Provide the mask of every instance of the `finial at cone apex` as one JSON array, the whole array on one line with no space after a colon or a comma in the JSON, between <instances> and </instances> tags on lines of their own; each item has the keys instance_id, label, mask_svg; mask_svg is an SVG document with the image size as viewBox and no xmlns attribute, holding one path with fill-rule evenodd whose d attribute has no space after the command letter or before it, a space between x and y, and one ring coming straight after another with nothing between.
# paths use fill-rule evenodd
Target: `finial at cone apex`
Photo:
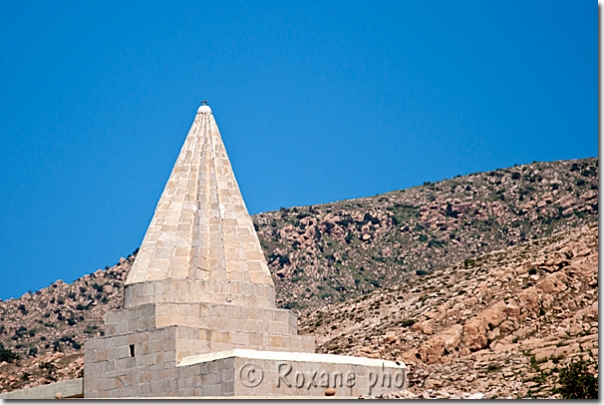
<instances>
[{"instance_id":1,"label":"finial at cone apex","mask_svg":"<svg viewBox=\"0 0 604 405\"><path fill-rule=\"evenodd\" d=\"M208 105L207 107L207 102L208 104L209 100L205 100L201 102L202 104L198 109L197 113L207 113L211 114L212 112L211 108Z\"/></svg>"}]
</instances>

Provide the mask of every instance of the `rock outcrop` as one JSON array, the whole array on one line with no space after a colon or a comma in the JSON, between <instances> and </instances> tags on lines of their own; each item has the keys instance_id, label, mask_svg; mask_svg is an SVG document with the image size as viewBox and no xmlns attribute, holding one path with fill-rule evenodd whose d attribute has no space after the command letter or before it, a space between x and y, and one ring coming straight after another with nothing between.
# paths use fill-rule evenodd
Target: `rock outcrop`
<instances>
[{"instance_id":1,"label":"rock outcrop","mask_svg":"<svg viewBox=\"0 0 604 405\"><path fill-rule=\"evenodd\" d=\"M311 333L317 337L318 351L355 355L374 355L387 359L404 361L411 368L410 391L421 397L426 390L446 390L452 395L481 392L487 397L552 397L559 370L570 362L579 358L598 360L598 228L596 223L496 252L440 270L410 282L384 289L355 300L326 307L307 316L301 324L301 333Z\"/></svg>"},{"instance_id":2,"label":"rock outcrop","mask_svg":"<svg viewBox=\"0 0 604 405\"><path fill-rule=\"evenodd\" d=\"M598 159L536 163L463 176L375 196L306 207L294 207L256 215L254 222L276 286L278 303L302 313L312 312L318 307L343 301L426 274L454 263L541 238L598 220Z\"/></svg>"},{"instance_id":3,"label":"rock outcrop","mask_svg":"<svg viewBox=\"0 0 604 405\"><path fill-rule=\"evenodd\" d=\"M581 352L597 356L597 240L595 224L598 218L598 159L585 159L524 165L450 179L381 195L309 207L298 207L254 215L253 220L276 287L278 307L296 310L307 331L320 336L323 352L358 354L376 358L403 358L412 364L416 388L424 391L456 386L463 393L483 392L492 396L496 386L503 384L502 392L522 394L541 386L546 393L561 363ZM101 336L104 312L121 308L123 301L123 285L136 253L70 283L59 280L46 288L0 303L0 342L5 349L22 357L18 361L0 362L0 392L75 378L81 374L82 342L89 337ZM489 381L490 387L478 382Z\"/></svg>"}]
</instances>

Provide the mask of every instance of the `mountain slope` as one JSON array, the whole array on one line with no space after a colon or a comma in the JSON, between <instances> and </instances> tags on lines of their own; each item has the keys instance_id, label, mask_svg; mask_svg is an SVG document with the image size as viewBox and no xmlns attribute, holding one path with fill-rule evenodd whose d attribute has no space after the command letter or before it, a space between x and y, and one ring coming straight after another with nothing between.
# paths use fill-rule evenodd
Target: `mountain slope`
<instances>
[{"instance_id":1,"label":"mountain slope","mask_svg":"<svg viewBox=\"0 0 604 405\"><path fill-rule=\"evenodd\" d=\"M377 291L356 299L324 308L305 317L300 324L300 334L312 334L317 337L318 352L363 356L404 361L411 367L410 384L414 390L442 389L464 392L482 391L488 397L551 396L560 368L579 357L598 360L598 225L594 224L496 252L437 271L426 277Z\"/></svg>"},{"instance_id":2,"label":"mountain slope","mask_svg":"<svg viewBox=\"0 0 604 405\"><path fill-rule=\"evenodd\" d=\"M431 272L465 260L469 267L477 256L596 222L598 217L597 159L540 163L470 175L376 196L309 207L298 207L257 215L253 218L276 285L278 306L298 310L301 322L315 310L326 305L353 299L378 289L404 283L430 283ZM6 350L21 356L21 360L10 363L1 361L4 348L0 348L0 392L77 377L82 369L82 346L85 339L103 334L103 317L106 310L120 308L123 300L123 283L135 257L131 255L115 265L84 276L70 284L59 281L39 291L0 303L0 342Z\"/></svg>"},{"instance_id":3,"label":"mountain slope","mask_svg":"<svg viewBox=\"0 0 604 405\"><path fill-rule=\"evenodd\" d=\"M308 207L297 207L255 215L254 222L275 281L280 305L304 312L323 305L342 301L444 267L452 263L596 221L598 217L598 159L538 163L460 177L371 197Z\"/></svg>"}]
</instances>

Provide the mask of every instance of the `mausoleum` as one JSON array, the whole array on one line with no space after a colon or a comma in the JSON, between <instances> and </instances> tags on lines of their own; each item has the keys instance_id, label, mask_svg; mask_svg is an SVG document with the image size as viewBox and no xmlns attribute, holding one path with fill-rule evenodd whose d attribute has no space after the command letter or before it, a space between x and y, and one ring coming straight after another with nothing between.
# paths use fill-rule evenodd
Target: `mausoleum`
<instances>
[{"instance_id":1,"label":"mausoleum","mask_svg":"<svg viewBox=\"0 0 604 405\"><path fill-rule=\"evenodd\" d=\"M323 396L328 388L335 390L336 396L356 396L401 390L407 385L406 366L398 362L314 353L316 340L311 336L297 334L297 317L292 311L275 308L275 288L259 240L241 194L211 109L204 103L198 111L163 192L125 285L123 309L107 312L105 320L105 336L85 341L84 398L243 396Z\"/></svg>"}]
</instances>

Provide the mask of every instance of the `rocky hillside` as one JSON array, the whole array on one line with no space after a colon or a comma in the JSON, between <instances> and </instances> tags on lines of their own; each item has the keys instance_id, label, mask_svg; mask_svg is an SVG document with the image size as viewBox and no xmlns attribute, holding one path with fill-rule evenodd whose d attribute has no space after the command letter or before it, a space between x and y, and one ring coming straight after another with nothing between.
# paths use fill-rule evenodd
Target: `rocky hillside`
<instances>
[{"instance_id":1,"label":"rocky hillside","mask_svg":"<svg viewBox=\"0 0 604 405\"><path fill-rule=\"evenodd\" d=\"M69 285L59 280L48 287L31 294L27 293L17 300L10 300L0 303L0 393L33 386L80 377L83 370L83 344L86 339L103 335L104 314L107 310L119 308L123 301L123 283L135 256L131 256L127 259L121 259L115 266L86 275ZM20 360L6 361L11 352L20 356Z\"/></svg>"},{"instance_id":2,"label":"rocky hillside","mask_svg":"<svg viewBox=\"0 0 604 405\"><path fill-rule=\"evenodd\" d=\"M309 207L298 207L257 215L253 218L276 284L278 306L298 310L302 322L309 310L353 299L383 288L408 283L417 287L433 283L435 272L457 262L466 263L469 270L481 255L533 241L598 221L598 159L583 160L539 163L466 176L373 197ZM82 371L82 346L85 339L103 334L103 315L109 309L119 308L122 303L123 283L135 256L131 255L115 265L82 277L71 284L58 281L40 291L0 303L0 392L77 377ZM9 362L11 353L19 355L22 359ZM319 324L312 333L324 333Z\"/></svg>"},{"instance_id":3,"label":"rocky hillside","mask_svg":"<svg viewBox=\"0 0 604 405\"><path fill-rule=\"evenodd\" d=\"M279 305L302 312L362 295L379 288L426 274L459 261L547 236L553 233L596 221L598 217L598 159L538 163L465 176L372 197L308 207L297 207L255 215L254 222L276 283Z\"/></svg>"},{"instance_id":4,"label":"rocky hillside","mask_svg":"<svg viewBox=\"0 0 604 405\"><path fill-rule=\"evenodd\" d=\"M300 323L300 333L316 335L319 352L362 356L403 361L409 365L411 391L443 390L448 392L467 393L482 392L487 397L550 397L556 385L558 373L562 367L579 357L598 360L598 226L593 224L462 262L409 282L392 286L352 300L327 307L306 316Z\"/></svg>"}]
</instances>

